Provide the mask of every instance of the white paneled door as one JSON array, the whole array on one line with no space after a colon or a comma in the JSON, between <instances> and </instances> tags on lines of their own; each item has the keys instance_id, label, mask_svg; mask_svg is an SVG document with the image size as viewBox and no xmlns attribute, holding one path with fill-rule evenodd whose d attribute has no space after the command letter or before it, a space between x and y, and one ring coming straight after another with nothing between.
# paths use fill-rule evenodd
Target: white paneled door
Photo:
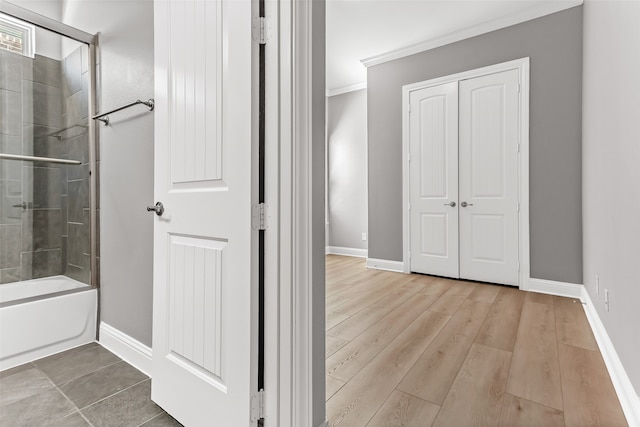
<instances>
[{"instance_id":1,"label":"white paneled door","mask_svg":"<svg viewBox=\"0 0 640 427\"><path fill-rule=\"evenodd\" d=\"M412 91L410 95L409 127L410 211L410 269L415 272L518 286L519 252L518 208L519 70L507 71Z\"/></svg>"},{"instance_id":2,"label":"white paneled door","mask_svg":"<svg viewBox=\"0 0 640 427\"><path fill-rule=\"evenodd\" d=\"M253 337L252 246L251 207L252 186L251 81L251 1L177 0L155 0L155 50L156 106L155 129L155 197L166 208L162 216L155 216L153 350L152 399L184 425L233 427L254 425L250 419L251 394L256 387L256 369L257 340Z\"/></svg>"},{"instance_id":3,"label":"white paneled door","mask_svg":"<svg viewBox=\"0 0 640 427\"><path fill-rule=\"evenodd\" d=\"M460 109L459 121L460 137L459 151L460 207L459 221L460 237L460 278L512 285L518 285L518 125L519 109L518 86L519 75L517 69L461 81L459 89Z\"/></svg>"},{"instance_id":4,"label":"white paneled door","mask_svg":"<svg viewBox=\"0 0 640 427\"><path fill-rule=\"evenodd\" d=\"M423 89L412 92L410 96L410 172L411 270L449 277L459 277L458 246L458 98L458 82Z\"/></svg>"}]
</instances>

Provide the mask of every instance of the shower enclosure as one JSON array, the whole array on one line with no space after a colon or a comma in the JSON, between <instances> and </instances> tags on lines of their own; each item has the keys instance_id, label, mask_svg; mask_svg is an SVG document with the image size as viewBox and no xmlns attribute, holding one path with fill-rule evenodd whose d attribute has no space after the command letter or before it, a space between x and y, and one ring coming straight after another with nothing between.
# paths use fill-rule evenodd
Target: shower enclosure
<instances>
[{"instance_id":1,"label":"shower enclosure","mask_svg":"<svg viewBox=\"0 0 640 427\"><path fill-rule=\"evenodd\" d=\"M4 2L0 6L0 133L0 370L95 340L97 304L97 220L95 126L93 119L95 98L95 48L93 36Z\"/></svg>"}]
</instances>

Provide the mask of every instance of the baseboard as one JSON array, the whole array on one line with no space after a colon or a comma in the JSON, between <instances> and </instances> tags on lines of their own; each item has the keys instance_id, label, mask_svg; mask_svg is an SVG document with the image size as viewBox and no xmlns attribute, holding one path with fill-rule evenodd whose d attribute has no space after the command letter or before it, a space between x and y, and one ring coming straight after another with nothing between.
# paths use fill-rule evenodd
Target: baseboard
<instances>
[{"instance_id":1,"label":"baseboard","mask_svg":"<svg viewBox=\"0 0 640 427\"><path fill-rule=\"evenodd\" d=\"M640 398L636 392L622 364L603 324L585 287L583 287L582 294L584 309L588 320L590 324L617 394L628 423L630 427L640 427Z\"/></svg>"},{"instance_id":2,"label":"baseboard","mask_svg":"<svg viewBox=\"0 0 640 427\"><path fill-rule=\"evenodd\" d=\"M367 258L368 251L365 249L350 248L346 247L332 246L326 246L326 254L340 255L345 256L359 257L363 258Z\"/></svg>"},{"instance_id":3,"label":"baseboard","mask_svg":"<svg viewBox=\"0 0 640 427\"><path fill-rule=\"evenodd\" d=\"M131 365L150 377L152 377L152 349L126 334L115 328L101 321L100 328L99 343L105 348L118 356Z\"/></svg>"},{"instance_id":4,"label":"baseboard","mask_svg":"<svg viewBox=\"0 0 640 427\"><path fill-rule=\"evenodd\" d=\"M540 279L530 278L528 284L528 291L559 296L580 299L582 302L582 291L585 287L580 284L553 281Z\"/></svg>"},{"instance_id":5,"label":"baseboard","mask_svg":"<svg viewBox=\"0 0 640 427\"><path fill-rule=\"evenodd\" d=\"M404 272L404 263L401 261L383 260L381 259L367 258L366 267L374 269L386 270L396 272Z\"/></svg>"}]
</instances>

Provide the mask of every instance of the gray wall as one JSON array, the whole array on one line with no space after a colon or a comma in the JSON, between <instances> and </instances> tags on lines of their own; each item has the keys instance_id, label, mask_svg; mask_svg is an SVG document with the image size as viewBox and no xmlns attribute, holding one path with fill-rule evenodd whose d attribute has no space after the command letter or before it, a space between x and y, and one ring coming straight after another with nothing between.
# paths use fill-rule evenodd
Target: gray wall
<instances>
[{"instance_id":1,"label":"gray wall","mask_svg":"<svg viewBox=\"0 0 640 427\"><path fill-rule=\"evenodd\" d=\"M640 346L638 301L640 301L640 192L640 129L637 123L640 113L640 81L640 51L637 44L640 39L640 3L621 1L604 2L587 0L584 5L583 158L583 195L584 283L612 342L637 393L640 393ZM604 288L610 291L610 312L605 311ZM595 275L600 277L600 294L596 292Z\"/></svg>"},{"instance_id":2,"label":"gray wall","mask_svg":"<svg viewBox=\"0 0 640 427\"><path fill-rule=\"evenodd\" d=\"M334 246L367 250L367 241L362 241L361 234L367 231L367 144L366 89L355 91L327 98L327 108L328 190L328 239L327 246Z\"/></svg>"},{"instance_id":3,"label":"gray wall","mask_svg":"<svg viewBox=\"0 0 640 427\"><path fill-rule=\"evenodd\" d=\"M142 110L139 112L132 110L113 115L110 127L100 126L99 166L101 173L99 185L100 207L100 224L101 320L147 345L151 346L152 330L153 218L144 208L153 203L153 114ZM153 98L153 2L146 0L119 2L96 0L91 2L68 1L63 4L62 21L90 33L100 32L100 81L98 110L109 109L135 100Z\"/></svg>"},{"instance_id":4,"label":"gray wall","mask_svg":"<svg viewBox=\"0 0 640 427\"><path fill-rule=\"evenodd\" d=\"M368 99L369 171L376 171L369 174L369 258L402 261L402 86L408 84L529 56L531 61L530 136L530 197L531 277L582 284L581 129L582 17L582 6L554 14L411 56L368 68Z\"/></svg>"}]
</instances>

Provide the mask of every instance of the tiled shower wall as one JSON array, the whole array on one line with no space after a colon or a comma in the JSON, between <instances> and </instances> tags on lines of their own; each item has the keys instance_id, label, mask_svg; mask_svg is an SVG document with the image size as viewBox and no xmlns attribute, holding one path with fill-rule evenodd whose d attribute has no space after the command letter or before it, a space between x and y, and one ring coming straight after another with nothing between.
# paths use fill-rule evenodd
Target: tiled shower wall
<instances>
[{"instance_id":1,"label":"tiled shower wall","mask_svg":"<svg viewBox=\"0 0 640 427\"><path fill-rule=\"evenodd\" d=\"M60 165L2 160L0 167L0 283L64 274L89 284L89 162L87 125L88 65L86 48L82 46L60 61L37 55L35 59L0 51L0 152L80 160L83 166ZM51 134L74 125L78 125L56 136Z\"/></svg>"},{"instance_id":2,"label":"tiled shower wall","mask_svg":"<svg viewBox=\"0 0 640 427\"><path fill-rule=\"evenodd\" d=\"M62 242L64 274L75 279L88 284L90 280L90 254L89 191L89 154L88 131L88 101L89 79L88 50L84 46L75 50L65 58L62 66L63 86L65 99L64 120L64 127L69 129L61 134L61 138L67 151L63 156L73 160L81 160L82 166L76 166L70 165L66 166L66 191L62 196L64 231Z\"/></svg>"}]
</instances>

